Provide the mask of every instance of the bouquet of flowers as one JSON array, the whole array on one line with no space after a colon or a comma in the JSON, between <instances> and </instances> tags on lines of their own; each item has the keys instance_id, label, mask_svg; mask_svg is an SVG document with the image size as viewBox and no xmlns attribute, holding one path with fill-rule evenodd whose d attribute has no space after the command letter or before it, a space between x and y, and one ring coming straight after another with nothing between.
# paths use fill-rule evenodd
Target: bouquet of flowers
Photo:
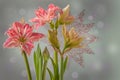
<instances>
[{"instance_id":1,"label":"bouquet of flowers","mask_svg":"<svg viewBox=\"0 0 120 80\"><path fill-rule=\"evenodd\" d=\"M28 60L27 57L32 54L31 52L34 47L34 42L36 42L43 38L47 39L48 40L48 44L52 49L52 51L49 50L47 45L42 52L42 50L41 49L39 44L38 43L37 48L34 52L33 55L35 71L36 76L36 80L46 80L46 72L48 72L50 77L50 80L64 80L64 74L66 70L68 61L68 59L72 58L73 59L82 66L83 66L83 59L82 57L83 53L93 54L93 52L89 47L88 45L96 40L96 37L92 35L89 33L90 29L94 26L94 23L89 23L85 24L83 18L84 14L84 10L81 12L79 16L75 17L70 14L70 5L67 5L65 8L61 9L60 7L53 5L55 4L51 4L47 7L49 8L46 10L40 7L36 10L35 9L35 14L36 16L32 19L29 21L33 23L33 25L28 24L23 18L19 21L13 22L11 26L5 33L6 35L7 33L8 39L4 42L3 47L5 48L9 48L18 47L20 50L25 62L28 78L28 80L32 80L32 78ZM47 36L44 34L39 32L38 29L47 24L49 24L48 34ZM49 60L52 63L53 69L50 69L48 65L47 66ZM51 55L53 51L54 56L51 56ZM75 51L76 49L77 51L77 52ZM60 35L62 36L57 36ZM62 41L60 40L63 39Z\"/></svg>"}]
</instances>

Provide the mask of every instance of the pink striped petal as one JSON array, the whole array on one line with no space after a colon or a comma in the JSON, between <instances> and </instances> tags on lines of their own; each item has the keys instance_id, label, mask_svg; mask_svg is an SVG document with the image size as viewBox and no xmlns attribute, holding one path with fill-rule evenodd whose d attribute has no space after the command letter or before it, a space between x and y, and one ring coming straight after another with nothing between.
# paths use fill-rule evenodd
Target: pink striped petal
<instances>
[{"instance_id":1,"label":"pink striped petal","mask_svg":"<svg viewBox=\"0 0 120 80\"><path fill-rule=\"evenodd\" d=\"M7 32L6 30L6 34L9 36L7 37L18 37L18 35L15 30L11 28L11 30L10 28Z\"/></svg>"},{"instance_id":2,"label":"pink striped petal","mask_svg":"<svg viewBox=\"0 0 120 80\"><path fill-rule=\"evenodd\" d=\"M35 29L38 29L39 26L42 26L47 22L43 20L40 18L36 17L30 20L30 21L35 23Z\"/></svg>"},{"instance_id":3,"label":"pink striped petal","mask_svg":"<svg viewBox=\"0 0 120 80\"><path fill-rule=\"evenodd\" d=\"M3 47L5 48L9 48L18 47L18 43L13 40L13 38L9 38L4 42Z\"/></svg>"},{"instance_id":4,"label":"pink striped petal","mask_svg":"<svg viewBox=\"0 0 120 80\"><path fill-rule=\"evenodd\" d=\"M30 38L31 41L34 42L39 40L39 39L44 37L44 34L40 33L32 33L31 37Z\"/></svg>"},{"instance_id":5,"label":"pink striped petal","mask_svg":"<svg viewBox=\"0 0 120 80\"><path fill-rule=\"evenodd\" d=\"M12 25L12 27L19 36L21 36L23 32L24 28L23 30L23 24L22 24L19 22L14 22Z\"/></svg>"},{"instance_id":6,"label":"pink striped petal","mask_svg":"<svg viewBox=\"0 0 120 80\"><path fill-rule=\"evenodd\" d=\"M29 21L32 22L38 23L39 22L39 18L37 17L34 18Z\"/></svg>"},{"instance_id":7,"label":"pink striped petal","mask_svg":"<svg viewBox=\"0 0 120 80\"><path fill-rule=\"evenodd\" d=\"M46 9L45 11L43 8L38 8L35 12L36 16L39 17L45 17L43 16L47 15Z\"/></svg>"},{"instance_id":8,"label":"pink striped petal","mask_svg":"<svg viewBox=\"0 0 120 80\"><path fill-rule=\"evenodd\" d=\"M33 47L34 47L33 43L27 42L26 44L22 46L22 51L23 49L26 53L26 54L30 55L31 52Z\"/></svg>"},{"instance_id":9,"label":"pink striped petal","mask_svg":"<svg viewBox=\"0 0 120 80\"><path fill-rule=\"evenodd\" d=\"M25 24L24 26L23 35L24 36L27 38L28 37L32 34L33 29L29 24Z\"/></svg>"}]
</instances>

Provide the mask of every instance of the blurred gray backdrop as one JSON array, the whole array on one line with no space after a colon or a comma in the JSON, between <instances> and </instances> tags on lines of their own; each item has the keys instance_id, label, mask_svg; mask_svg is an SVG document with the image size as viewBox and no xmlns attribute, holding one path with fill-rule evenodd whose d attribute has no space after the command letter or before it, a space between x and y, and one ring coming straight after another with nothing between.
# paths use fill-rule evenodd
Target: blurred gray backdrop
<instances>
[{"instance_id":1,"label":"blurred gray backdrop","mask_svg":"<svg viewBox=\"0 0 120 80\"><path fill-rule=\"evenodd\" d=\"M94 51L96 55L84 55L84 60L85 68L81 68L77 63L70 59L70 63L65 75L65 80L120 80L120 61L119 63L120 57L120 0L0 0L0 80L27 80L27 77L24 62L22 58L21 54L18 49L5 49L2 47L3 43L7 37L7 36L4 35L4 33L9 27L9 26L12 22L20 20L21 17L24 17L27 21L32 18L34 17L34 10L41 6L45 8L47 8L47 4L53 3L63 8L64 7L68 4L72 5L71 6L71 13L74 15L78 15L84 8L86 11L85 19L95 22L95 27L91 32L99 37L99 40L91 45L91 47ZM34 66L33 68L32 54L29 59L30 59L31 69L33 77L35 80ZM46 33L45 29L44 28L40 32ZM44 42L43 45L41 46L44 46Z\"/></svg>"}]
</instances>

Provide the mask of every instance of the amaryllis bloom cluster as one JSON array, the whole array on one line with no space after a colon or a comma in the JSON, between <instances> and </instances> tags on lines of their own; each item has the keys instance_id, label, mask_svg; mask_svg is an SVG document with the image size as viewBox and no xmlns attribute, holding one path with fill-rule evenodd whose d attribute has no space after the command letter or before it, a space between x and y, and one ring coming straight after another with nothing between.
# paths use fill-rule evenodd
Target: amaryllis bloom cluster
<instances>
[{"instance_id":1,"label":"amaryllis bloom cluster","mask_svg":"<svg viewBox=\"0 0 120 80\"><path fill-rule=\"evenodd\" d=\"M88 45L96 40L96 36L93 35L88 32L93 28L94 23L84 23L83 17L84 15L84 9L80 14L77 18L76 18L70 14L70 5L68 5L64 8L62 9L57 6L53 5L55 4L50 4L46 10L40 7L35 12L36 17L30 20L32 23L33 21L33 26L32 26L25 22L23 18L22 18L20 22L13 22L13 23L9 29L6 32L8 39L4 42L3 47L8 48L19 47L23 55L25 62L28 76L28 80L32 80L32 77L29 65L26 54L30 55L32 50L34 47L34 42L38 41L45 36L44 35L44 34L36 32L33 31L37 29L39 29L37 28L44 25L47 23L49 23L48 36L48 38L43 41L47 40L47 42L46 42L48 45L48 48L50 44L51 52L52 53L54 53L54 57L51 57L49 53L49 51L47 47L42 51L38 43L37 50L34 51L34 56L33 54L36 77L36 80L46 80L46 72L47 70L50 76L50 80L64 80L64 73L65 73L68 61L69 58L71 57L77 62L81 65L83 66L83 53L93 54L93 52ZM53 66L52 71L47 65L49 60L51 60L52 66ZM60 63L59 61L60 59Z\"/></svg>"},{"instance_id":2,"label":"amaryllis bloom cluster","mask_svg":"<svg viewBox=\"0 0 120 80\"><path fill-rule=\"evenodd\" d=\"M31 51L34 46L33 43L36 41L40 40L44 35L45 34L34 32L33 31L33 27L23 21L21 22L13 22L12 26L6 31L6 33L8 37L8 39L4 42L3 46L6 48L9 48L18 47L23 51L25 51L29 56L31 52Z\"/></svg>"},{"instance_id":3,"label":"amaryllis bloom cluster","mask_svg":"<svg viewBox=\"0 0 120 80\"><path fill-rule=\"evenodd\" d=\"M42 26L48 22L49 22L55 18L56 18L57 14L57 12L60 12L61 10L59 7L54 5L55 4L51 4L47 7L49 8L46 10L40 7L41 8L38 8L35 12L36 17L32 19L31 18L31 22L34 22L36 27L39 28L37 27Z\"/></svg>"}]
</instances>

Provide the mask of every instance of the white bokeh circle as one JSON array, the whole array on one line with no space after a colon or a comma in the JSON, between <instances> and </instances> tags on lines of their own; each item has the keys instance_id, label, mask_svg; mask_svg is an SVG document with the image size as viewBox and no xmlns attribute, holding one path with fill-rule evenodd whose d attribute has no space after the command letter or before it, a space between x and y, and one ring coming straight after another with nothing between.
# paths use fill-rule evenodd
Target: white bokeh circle
<instances>
[{"instance_id":1,"label":"white bokeh circle","mask_svg":"<svg viewBox=\"0 0 120 80\"><path fill-rule=\"evenodd\" d=\"M72 74L72 78L75 79L79 78L78 77L78 72L73 72Z\"/></svg>"}]
</instances>

